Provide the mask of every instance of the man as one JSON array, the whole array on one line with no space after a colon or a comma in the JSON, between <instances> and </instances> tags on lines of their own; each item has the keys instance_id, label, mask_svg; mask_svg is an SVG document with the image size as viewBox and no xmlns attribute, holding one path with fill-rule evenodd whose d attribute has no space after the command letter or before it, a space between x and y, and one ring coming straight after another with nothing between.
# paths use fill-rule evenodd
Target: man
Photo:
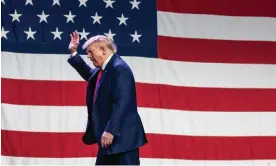
<instances>
[{"instance_id":1,"label":"man","mask_svg":"<svg viewBox=\"0 0 276 166\"><path fill-rule=\"evenodd\" d=\"M134 76L130 68L120 56L116 54L116 46L110 39L105 36L98 35L91 38L85 42L82 48L86 50L88 57L96 68L93 69L89 67L76 51L79 44L79 35L76 31L69 35L72 37L69 45L70 55L68 62L80 75L83 79L87 81L86 102L88 113L88 121L85 134L84 134L82 139L84 143L89 145L97 143L99 147L98 153L96 161L96 165L140 165L139 152L139 147L140 147L147 143L147 140L143 125L137 110L136 92Z\"/></svg>"}]
</instances>

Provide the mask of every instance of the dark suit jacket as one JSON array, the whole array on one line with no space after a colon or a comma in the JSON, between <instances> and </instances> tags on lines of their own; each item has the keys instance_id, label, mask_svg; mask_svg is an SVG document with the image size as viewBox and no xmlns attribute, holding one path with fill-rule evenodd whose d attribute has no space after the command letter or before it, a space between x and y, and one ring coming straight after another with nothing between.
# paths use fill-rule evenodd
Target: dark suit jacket
<instances>
[{"instance_id":1,"label":"dark suit jacket","mask_svg":"<svg viewBox=\"0 0 276 166\"><path fill-rule=\"evenodd\" d=\"M147 143L147 140L143 125L137 110L136 90L134 77L130 68L122 58L118 55L114 54L104 69L102 76L98 84L95 102L93 105L93 97L97 76L99 72L99 68L91 69L78 54L68 59L68 63L78 72L83 79L87 81L86 102L88 113L88 122L87 127L82 139L84 143L89 145L91 144L98 143L99 147L99 154L113 154L137 148ZM107 148L101 148L100 142L103 131L106 131L114 135L113 144Z\"/></svg>"}]
</instances>

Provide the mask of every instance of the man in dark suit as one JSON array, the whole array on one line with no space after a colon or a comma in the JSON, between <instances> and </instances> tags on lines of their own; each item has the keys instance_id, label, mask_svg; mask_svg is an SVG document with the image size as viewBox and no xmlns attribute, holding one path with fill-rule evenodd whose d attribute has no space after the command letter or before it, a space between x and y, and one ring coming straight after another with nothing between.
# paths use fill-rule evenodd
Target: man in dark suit
<instances>
[{"instance_id":1,"label":"man in dark suit","mask_svg":"<svg viewBox=\"0 0 276 166\"><path fill-rule=\"evenodd\" d=\"M89 67L76 51L79 44L79 35L76 31L71 34L71 40L69 45L70 55L68 62L80 75L87 83L86 102L88 113L88 121L85 133L82 139L84 143L89 145L97 143L99 147L98 153L96 161L96 165L127 165L140 165L139 152L140 147L147 143L147 140L143 125L137 110L136 92L134 76L130 68L124 60L120 56L116 54L116 46L108 37L99 35L92 37L84 43L82 48L86 50L88 57L96 68L93 69Z\"/></svg>"}]
</instances>

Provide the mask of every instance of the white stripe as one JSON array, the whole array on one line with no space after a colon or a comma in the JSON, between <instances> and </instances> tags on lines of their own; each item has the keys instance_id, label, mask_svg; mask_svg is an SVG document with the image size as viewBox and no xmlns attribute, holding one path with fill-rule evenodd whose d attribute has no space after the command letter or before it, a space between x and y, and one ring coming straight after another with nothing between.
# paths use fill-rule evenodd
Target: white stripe
<instances>
[{"instance_id":1,"label":"white stripe","mask_svg":"<svg viewBox=\"0 0 276 166\"><path fill-rule=\"evenodd\" d=\"M210 136L276 136L276 120L276 112L210 112L188 111L171 110L147 108L139 108L139 113L144 124L145 129L147 133L149 133L183 135ZM75 107L67 106L69 107L61 106L29 106L5 104L2 103L2 129L9 130L25 131L44 132L83 132L86 125L87 117L86 108L81 106Z\"/></svg>"},{"instance_id":2,"label":"white stripe","mask_svg":"<svg viewBox=\"0 0 276 166\"><path fill-rule=\"evenodd\" d=\"M206 87L247 88L276 88L276 79L275 75L276 71L276 65L250 64L231 64L209 63L180 62L150 58L128 57L123 57L130 65L134 73L137 82L159 84L163 84L181 86ZM16 53L2 52L1 58L2 60L2 77L9 78L20 79L43 80L83 80L78 74L67 62L68 55L40 54L30 54ZM92 64L84 57L83 57L87 63Z\"/></svg>"},{"instance_id":3,"label":"white stripe","mask_svg":"<svg viewBox=\"0 0 276 166\"><path fill-rule=\"evenodd\" d=\"M141 165L179 165L200 166L275 166L276 164L276 160L215 160L211 161L205 160L184 160L170 159L148 158L140 158ZM2 155L1 160L2 165L95 165L95 163L96 159L91 157L92 158L37 158L17 157L3 156Z\"/></svg>"},{"instance_id":4,"label":"white stripe","mask_svg":"<svg viewBox=\"0 0 276 166\"><path fill-rule=\"evenodd\" d=\"M254 17L248 17L226 16L213 15L195 14L189 14L166 12L160 11L157 13L158 21L158 35L179 37L192 38L218 39L233 40L241 40L264 41L276 41L276 35L275 31L276 27L276 18Z\"/></svg>"}]
</instances>

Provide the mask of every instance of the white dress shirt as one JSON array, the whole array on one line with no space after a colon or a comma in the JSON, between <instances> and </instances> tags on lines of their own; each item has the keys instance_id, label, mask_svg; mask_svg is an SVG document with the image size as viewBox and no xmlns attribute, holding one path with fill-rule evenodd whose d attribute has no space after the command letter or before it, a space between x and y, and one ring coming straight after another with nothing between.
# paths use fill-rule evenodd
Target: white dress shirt
<instances>
[{"instance_id":1,"label":"white dress shirt","mask_svg":"<svg viewBox=\"0 0 276 166\"><path fill-rule=\"evenodd\" d=\"M113 55L113 54L109 56L105 61L102 67L102 70L104 70L107 64L110 60Z\"/></svg>"}]
</instances>

